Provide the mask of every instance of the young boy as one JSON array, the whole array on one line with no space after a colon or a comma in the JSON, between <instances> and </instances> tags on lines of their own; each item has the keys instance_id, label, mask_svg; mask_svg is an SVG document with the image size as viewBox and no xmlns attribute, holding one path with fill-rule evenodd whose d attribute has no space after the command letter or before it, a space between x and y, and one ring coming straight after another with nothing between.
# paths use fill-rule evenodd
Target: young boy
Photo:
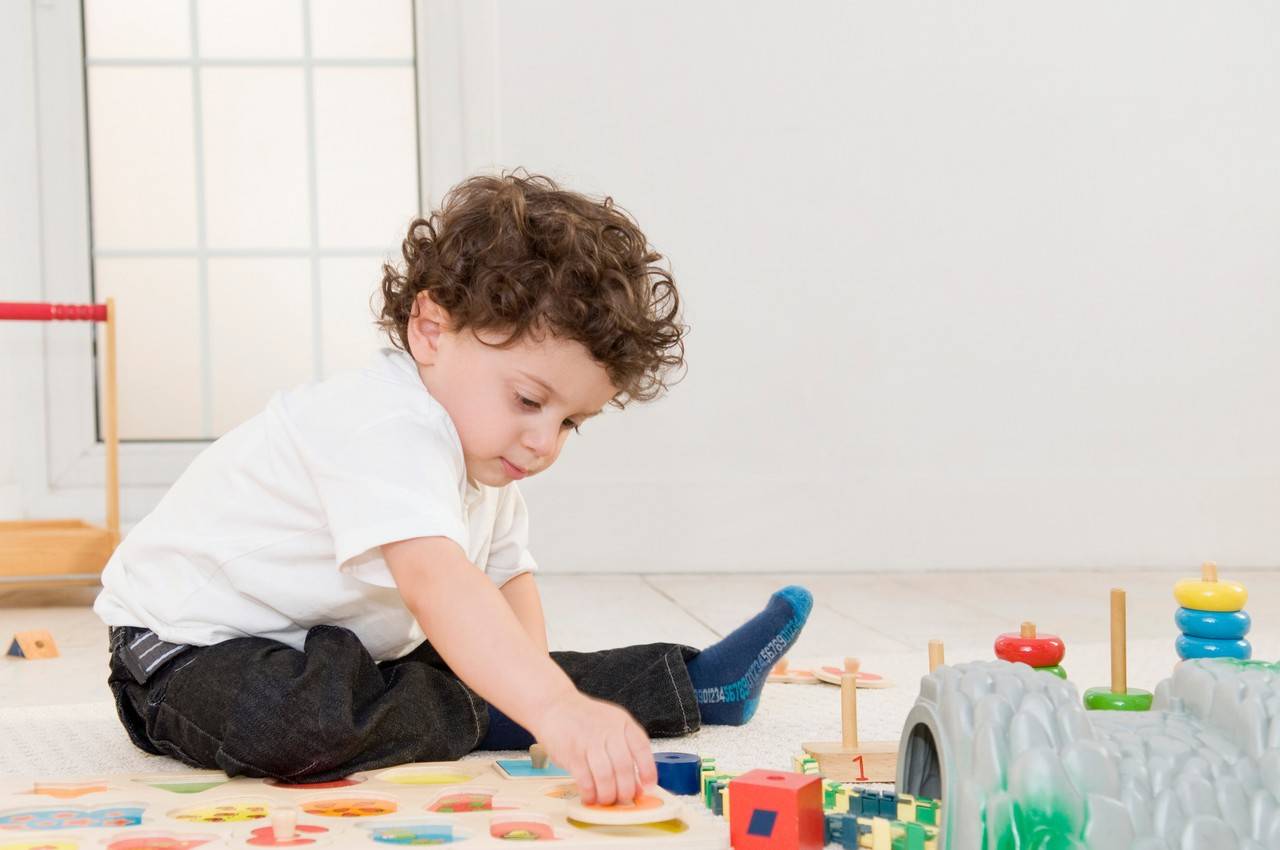
<instances>
[{"instance_id":1,"label":"young boy","mask_svg":"<svg viewBox=\"0 0 1280 850\"><path fill-rule=\"evenodd\" d=\"M107 565L95 610L110 627L110 683L122 722L137 747L197 766L291 782L320 782L395 763L457 759L473 749L516 749L538 740L577 783L585 802L630 800L657 776L647 735L681 736L706 723L744 724L753 714L767 671L796 639L812 604L807 590L785 587L754 619L708 650L657 643L590 653L550 652L527 539L527 512L515 482L550 468L571 435L605 408L658 396L668 370L683 365L683 333L675 284L634 222L614 205L562 190L545 177L474 177L454 189L431 219L413 222L403 246L405 269L383 268L381 323L397 348L384 350L371 367L276 395L263 412L211 444L122 543Z\"/></svg>"}]
</instances>

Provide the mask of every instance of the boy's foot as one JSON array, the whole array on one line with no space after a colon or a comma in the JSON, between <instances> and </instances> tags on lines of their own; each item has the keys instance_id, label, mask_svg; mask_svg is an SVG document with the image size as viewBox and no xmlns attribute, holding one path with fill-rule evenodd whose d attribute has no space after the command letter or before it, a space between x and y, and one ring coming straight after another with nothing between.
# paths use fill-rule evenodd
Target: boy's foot
<instances>
[{"instance_id":1,"label":"boy's foot","mask_svg":"<svg viewBox=\"0 0 1280 850\"><path fill-rule=\"evenodd\" d=\"M746 723L755 712L765 680L772 666L787 653L797 638L812 608L812 594L802 586L787 586L772 595L765 609L719 642L703 650L687 663L703 724L740 725Z\"/></svg>"}]
</instances>

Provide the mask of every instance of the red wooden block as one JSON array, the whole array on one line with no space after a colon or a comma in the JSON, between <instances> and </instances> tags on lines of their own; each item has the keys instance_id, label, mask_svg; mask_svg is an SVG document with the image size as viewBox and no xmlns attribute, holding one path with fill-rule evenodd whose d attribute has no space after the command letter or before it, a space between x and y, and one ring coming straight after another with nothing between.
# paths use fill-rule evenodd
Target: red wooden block
<instances>
[{"instance_id":1,"label":"red wooden block","mask_svg":"<svg viewBox=\"0 0 1280 850\"><path fill-rule=\"evenodd\" d=\"M782 771L754 770L730 780L729 798L731 845L736 850L821 850L824 845L824 821L821 782L820 777Z\"/></svg>"}]
</instances>

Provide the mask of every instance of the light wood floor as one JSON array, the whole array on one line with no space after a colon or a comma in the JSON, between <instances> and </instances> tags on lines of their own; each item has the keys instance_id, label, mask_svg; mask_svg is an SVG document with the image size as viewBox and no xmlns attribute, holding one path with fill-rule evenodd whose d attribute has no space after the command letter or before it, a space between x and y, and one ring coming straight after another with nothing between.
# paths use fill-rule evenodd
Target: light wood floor
<instances>
[{"instance_id":1,"label":"light wood floor","mask_svg":"<svg viewBox=\"0 0 1280 850\"><path fill-rule=\"evenodd\" d=\"M792 657L858 654L873 669L877 660L922 655L930 637L980 655L999 632L1014 630L1027 619L1067 640L1069 662L1073 646L1102 648L1108 638L1108 589L1116 585L1128 591L1129 638L1136 644L1168 641L1170 665L1174 638L1172 584L1188 571L946 573L545 575L540 578L553 649L590 649L666 640L700 647L724 635L761 607L772 591L791 582L811 588L816 598L814 611ZM106 631L90 609L96 589L84 588L0 589L0 635L6 646L13 632L38 628L51 630L62 654L58 660L29 662L5 657L0 663L0 705L76 705L110 698L104 686ZM1249 588L1255 658L1280 658L1280 571L1223 571L1223 578L1239 580Z\"/></svg>"}]
</instances>

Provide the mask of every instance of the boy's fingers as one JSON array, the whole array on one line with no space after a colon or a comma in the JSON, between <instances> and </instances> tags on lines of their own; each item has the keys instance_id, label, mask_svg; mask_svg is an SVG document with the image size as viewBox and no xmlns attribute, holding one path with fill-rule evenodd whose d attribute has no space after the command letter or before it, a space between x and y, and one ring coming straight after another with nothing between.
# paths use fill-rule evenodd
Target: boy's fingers
<instances>
[{"instance_id":1,"label":"boy's fingers","mask_svg":"<svg viewBox=\"0 0 1280 850\"><path fill-rule=\"evenodd\" d=\"M587 755L587 760L595 786L596 802L605 805L610 805L617 801L616 784L611 761L607 753L603 749L593 748Z\"/></svg>"},{"instance_id":2,"label":"boy's fingers","mask_svg":"<svg viewBox=\"0 0 1280 850\"><path fill-rule=\"evenodd\" d=\"M647 736L637 724L628 724L624 731L626 741L633 758L641 785L651 786L657 783L657 773L652 751L652 746Z\"/></svg>"},{"instance_id":3,"label":"boy's fingers","mask_svg":"<svg viewBox=\"0 0 1280 850\"><path fill-rule=\"evenodd\" d=\"M597 798L593 776L585 758L575 758L568 769L579 789L579 795L582 802L589 805L595 803Z\"/></svg>"},{"instance_id":4,"label":"boy's fingers","mask_svg":"<svg viewBox=\"0 0 1280 850\"><path fill-rule=\"evenodd\" d=\"M607 749L612 762L617 792L617 803L630 803L637 797L636 771L635 760L624 735L610 738L607 744Z\"/></svg>"}]
</instances>

